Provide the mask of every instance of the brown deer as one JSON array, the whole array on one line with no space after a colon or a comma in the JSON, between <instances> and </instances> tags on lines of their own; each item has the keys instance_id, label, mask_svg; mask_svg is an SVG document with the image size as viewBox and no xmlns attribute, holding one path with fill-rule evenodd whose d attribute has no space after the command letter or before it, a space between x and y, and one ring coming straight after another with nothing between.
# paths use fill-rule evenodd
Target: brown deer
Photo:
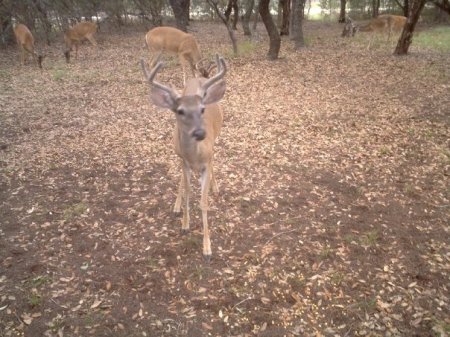
<instances>
[{"instance_id":1,"label":"brown deer","mask_svg":"<svg viewBox=\"0 0 450 337\"><path fill-rule=\"evenodd\" d=\"M80 42L86 39L97 49L97 44L94 38L94 36L97 31L97 24L92 22L80 22L71 28L64 34L64 38L66 46L66 49L64 53L67 63L71 62L70 61L70 53L75 46L75 57L77 60L78 54L78 49Z\"/></svg>"},{"instance_id":2,"label":"brown deer","mask_svg":"<svg viewBox=\"0 0 450 337\"><path fill-rule=\"evenodd\" d=\"M176 118L176 124L174 132L174 143L175 151L181 159L182 167L182 175L174 208L174 212L179 213L181 209L182 198L184 201L184 209L182 221L182 234L186 234L189 229L189 202L191 171L199 171L201 175L201 198L200 207L202 212L203 232L203 256L209 261L212 253L207 218L209 188L217 194L218 188L213 171L214 142L219 135L223 120L222 109L218 103L222 98L225 92L226 86L223 80L226 70L226 64L222 57L216 56L217 74L209 79L203 78L192 78L188 80L181 95L175 90L153 80L163 64L159 61L154 68L149 72L143 59L141 63L144 73L151 87L151 98L154 105L174 111Z\"/></svg>"},{"instance_id":3,"label":"brown deer","mask_svg":"<svg viewBox=\"0 0 450 337\"><path fill-rule=\"evenodd\" d=\"M202 77L208 77L208 72L206 68L201 65L202 61L200 50L196 40L193 35L172 27L157 27L150 30L145 37L145 41L151 55L150 62L150 66L153 67L157 56L164 52L172 53L178 56L183 70L183 83L186 84L186 69L189 65L191 69L192 75L194 78L197 70Z\"/></svg>"},{"instance_id":4,"label":"brown deer","mask_svg":"<svg viewBox=\"0 0 450 337\"><path fill-rule=\"evenodd\" d=\"M372 36L367 47L368 50L374 39L375 33L379 33L386 34L387 32L388 38L387 40L389 43L392 33L399 33L403 28L406 22L407 18L403 16L384 14L386 15L381 15L373 19L367 24L359 28L359 32L360 31L372 32Z\"/></svg>"},{"instance_id":5,"label":"brown deer","mask_svg":"<svg viewBox=\"0 0 450 337\"><path fill-rule=\"evenodd\" d=\"M27 53L31 54L36 62L37 62L38 66L42 69L42 65L43 55L36 53L34 45L34 39L32 34L28 27L23 24L17 24L14 28L14 32L17 42L21 51L21 64L23 65L25 64L26 54Z\"/></svg>"}]
</instances>

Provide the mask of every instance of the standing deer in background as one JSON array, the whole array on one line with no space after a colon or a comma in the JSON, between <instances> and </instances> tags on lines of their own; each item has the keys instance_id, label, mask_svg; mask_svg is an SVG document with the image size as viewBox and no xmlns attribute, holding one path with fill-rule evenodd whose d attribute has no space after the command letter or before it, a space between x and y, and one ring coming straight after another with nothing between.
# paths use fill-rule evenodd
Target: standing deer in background
<instances>
[{"instance_id":1,"label":"standing deer in background","mask_svg":"<svg viewBox=\"0 0 450 337\"><path fill-rule=\"evenodd\" d=\"M373 41L376 32L378 32L383 34L388 33L388 42L390 41L390 37L393 32L398 33L402 30L406 22L407 18L403 16L384 14L386 15L381 15L376 18L372 19L369 23L359 28L360 31L372 32L372 36L367 47L368 50Z\"/></svg>"},{"instance_id":2,"label":"standing deer in background","mask_svg":"<svg viewBox=\"0 0 450 337\"><path fill-rule=\"evenodd\" d=\"M358 31L358 27L349 16L346 16L345 19L345 23L344 28L342 33L342 37L354 37L357 31Z\"/></svg>"},{"instance_id":3,"label":"standing deer in background","mask_svg":"<svg viewBox=\"0 0 450 337\"><path fill-rule=\"evenodd\" d=\"M23 24L17 24L14 28L14 33L18 44L21 51L21 62L24 66L26 57L26 53L30 53L41 69L42 69L42 63L43 57L41 54L37 54L34 47L34 40L33 36L28 27Z\"/></svg>"},{"instance_id":4,"label":"standing deer in background","mask_svg":"<svg viewBox=\"0 0 450 337\"><path fill-rule=\"evenodd\" d=\"M186 84L186 66L190 66L193 78L196 74L195 71L199 72L201 76L208 77L208 72L205 67L200 66L202 59L199 47L193 35L182 31L172 27L157 27L150 30L145 37L145 41L151 55L150 62L150 66L153 67L157 56L164 52L167 52L178 55L183 71L183 83Z\"/></svg>"},{"instance_id":5,"label":"standing deer in background","mask_svg":"<svg viewBox=\"0 0 450 337\"><path fill-rule=\"evenodd\" d=\"M97 24L92 22L80 22L71 28L64 34L64 38L66 46L66 50L65 50L64 54L66 58L66 62L69 63L70 59L70 53L74 45L75 47L75 53L76 60L78 55L78 48L81 41L85 39L89 40L92 45L97 49L97 44L94 38L94 35L97 31Z\"/></svg>"},{"instance_id":6,"label":"standing deer in background","mask_svg":"<svg viewBox=\"0 0 450 337\"><path fill-rule=\"evenodd\" d=\"M208 261L212 253L207 219L208 201L208 194L211 186L213 192L218 193L218 187L214 177L213 168L214 143L220 132L223 120L222 108L217 102L222 99L226 88L225 81L222 80L226 72L226 64L222 57L216 56L217 74L210 79L200 78L192 78L188 80L181 95L175 90L156 82L154 78L163 65L160 61L149 73L143 59L141 63L144 73L151 87L151 99L156 106L169 109L176 114L176 126L174 132L174 144L175 150L182 162L182 175L173 212L180 213L182 199L184 199L184 209L182 221L182 234L188 233L189 228L189 202L191 171L199 171L201 175L201 198L200 207L202 212L203 232L203 255Z\"/></svg>"}]
</instances>

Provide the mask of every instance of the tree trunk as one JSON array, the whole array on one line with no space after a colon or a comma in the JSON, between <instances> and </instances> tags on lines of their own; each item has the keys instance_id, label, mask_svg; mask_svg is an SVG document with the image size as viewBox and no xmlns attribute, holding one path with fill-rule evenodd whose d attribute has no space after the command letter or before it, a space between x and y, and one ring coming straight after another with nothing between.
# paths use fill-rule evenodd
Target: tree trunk
<instances>
[{"instance_id":1,"label":"tree trunk","mask_svg":"<svg viewBox=\"0 0 450 337\"><path fill-rule=\"evenodd\" d=\"M446 12L446 13L450 15L450 4L449 0L442 0L440 1L436 0L432 2L434 3L433 4L441 10Z\"/></svg>"},{"instance_id":2,"label":"tree trunk","mask_svg":"<svg viewBox=\"0 0 450 337\"><path fill-rule=\"evenodd\" d=\"M374 18L378 17L379 14L380 0L372 0L372 17Z\"/></svg>"},{"instance_id":3,"label":"tree trunk","mask_svg":"<svg viewBox=\"0 0 450 337\"><path fill-rule=\"evenodd\" d=\"M410 8L409 4L409 0L404 0L404 5L402 9L403 9L403 13L405 17L409 17L409 12Z\"/></svg>"},{"instance_id":4,"label":"tree trunk","mask_svg":"<svg viewBox=\"0 0 450 337\"><path fill-rule=\"evenodd\" d=\"M346 0L340 0L340 13L338 21L339 23L343 23L345 22L346 12Z\"/></svg>"},{"instance_id":5,"label":"tree trunk","mask_svg":"<svg viewBox=\"0 0 450 337\"><path fill-rule=\"evenodd\" d=\"M251 36L250 23L250 21L252 13L254 6L254 0L247 0L245 10L244 16L243 14L242 19L242 23L244 34L244 35L249 36Z\"/></svg>"},{"instance_id":6,"label":"tree trunk","mask_svg":"<svg viewBox=\"0 0 450 337\"><path fill-rule=\"evenodd\" d=\"M177 27L179 29L186 32L189 18L189 10L190 0L169 0L169 2L171 6L174 13L175 18Z\"/></svg>"},{"instance_id":7,"label":"tree trunk","mask_svg":"<svg viewBox=\"0 0 450 337\"><path fill-rule=\"evenodd\" d=\"M291 38L294 42L294 46L296 50L301 49L299 48L305 47L305 44L303 32L303 22L304 14L305 0L292 0L292 13L291 17L292 25Z\"/></svg>"},{"instance_id":8,"label":"tree trunk","mask_svg":"<svg viewBox=\"0 0 450 337\"><path fill-rule=\"evenodd\" d=\"M413 34L414 30L426 1L427 0L414 0L412 3L411 11L403 30L394 52L394 55L407 55L409 47L412 41Z\"/></svg>"},{"instance_id":9,"label":"tree trunk","mask_svg":"<svg viewBox=\"0 0 450 337\"><path fill-rule=\"evenodd\" d=\"M260 0L259 9L260 14L269 36L270 42L269 50L267 55L269 60L274 60L278 58L278 56L281 44L281 39L276 26L270 13L269 4L270 0Z\"/></svg>"},{"instance_id":10,"label":"tree trunk","mask_svg":"<svg viewBox=\"0 0 450 337\"><path fill-rule=\"evenodd\" d=\"M207 0L208 4L212 7L221 20L222 20L226 27L230 37L232 44L234 56L238 54L237 41L233 31L228 22L224 14L223 15L218 7L217 0Z\"/></svg>"},{"instance_id":11,"label":"tree trunk","mask_svg":"<svg viewBox=\"0 0 450 337\"><path fill-rule=\"evenodd\" d=\"M258 19L259 21L259 17L260 13L259 15L260 1L258 0L254 0L257 1L255 9L255 12L253 24L253 31L255 32L257 27Z\"/></svg>"},{"instance_id":12,"label":"tree trunk","mask_svg":"<svg viewBox=\"0 0 450 337\"><path fill-rule=\"evenodd\" d=\"M237 0L229 0L227 6L226 10L224 14L227 21L228 23L232 10L234 13L233 18L233 22L232 26L233 30L237 30L237 25L239 14L239 10Z\"/></svg>"},{"instance_id":13,"label":"tree trunk","mask_svg":"<svg viewBox=\"0 0 450 337\"><path fill-rule=\"evenodd\" d=\"M291 1L289 0L280 0L280 2L279 2L282 15L281 16L280 35L289 35L289 23L291 12L290 14L290 9Z\"/></svg>"}]
</instances>

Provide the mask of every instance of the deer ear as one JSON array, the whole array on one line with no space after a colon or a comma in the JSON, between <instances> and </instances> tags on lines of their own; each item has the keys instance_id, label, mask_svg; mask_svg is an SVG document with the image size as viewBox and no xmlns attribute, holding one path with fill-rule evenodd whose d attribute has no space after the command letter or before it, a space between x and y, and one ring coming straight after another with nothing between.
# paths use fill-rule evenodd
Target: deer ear
<instances>
[{"instance_id":1,"label":"deer ear","mask_svg":"<svg viewBox=\"0 0 450 337\"><path fill-rule=\"evenodd\" d=\"M221 80L213 85L208 89L204 95L203 100L203 104L208 105L208 104L212 104L218 102L224 95L226 89L226 85L225 81Z\"/></svg>"},{"instance_id":2,"label":"deer ear","mask_svg":"<svg viewBox=\"0 0 450 337\"><path fill-rule=\"evenodd\" d=\"M168 92L157 87L153 87L151 91L151 99L152 101L156 106L173 110L176 102L174 97Z\"/></svg>"}]
</instances>

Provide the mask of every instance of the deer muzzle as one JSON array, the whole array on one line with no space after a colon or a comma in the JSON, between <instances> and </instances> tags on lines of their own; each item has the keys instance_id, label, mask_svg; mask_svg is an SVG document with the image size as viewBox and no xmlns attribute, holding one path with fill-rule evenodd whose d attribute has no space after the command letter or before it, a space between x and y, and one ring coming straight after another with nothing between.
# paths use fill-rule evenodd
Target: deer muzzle
<instances>
[{"instance_id":1,"label":"deer muzzle","mask_svg":"<svg viewBox=\"0 0 450 337\"><path fill-rule=\"evenodd\" d=\"M194 137L196 141L201 141L205 139L206 135L206 131L203 129L197 129L193 131L192 136L193 137Z\"/></svg>"}]
</instances>

